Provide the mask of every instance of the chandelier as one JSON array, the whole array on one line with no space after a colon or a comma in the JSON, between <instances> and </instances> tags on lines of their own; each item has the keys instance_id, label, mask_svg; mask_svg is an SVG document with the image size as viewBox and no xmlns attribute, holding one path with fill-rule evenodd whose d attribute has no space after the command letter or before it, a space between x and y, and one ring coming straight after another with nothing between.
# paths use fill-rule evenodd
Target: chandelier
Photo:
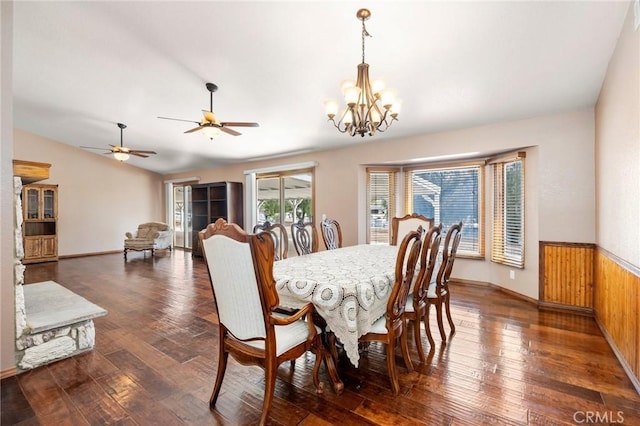
<instances>
[{"instance_id":1,"label":"chandelier","mask_svg":"<svg viewBox=\"0 0 640 426\"><path fill-rule=\"evenodd\" d=\"M371 13L368 9L359 9L356 15L362 23L362 63L358 64L357 81L350 80L342 83L342 90L346 105L337 123L335 118L338 113L338 103L334 100L325 101L325 110L329 119L341 133L347 133L351 136L358 134L363 137L367 134L372 137L376 132L383 132L388 129L399 114L400 102L395 99L395 93L391 90L385 89L383 81L375 81L370 84L369 75L369 64L365 63L365 36L372 36L366 31L365 20L370 19Z\"/></svg>"}]
</instances>

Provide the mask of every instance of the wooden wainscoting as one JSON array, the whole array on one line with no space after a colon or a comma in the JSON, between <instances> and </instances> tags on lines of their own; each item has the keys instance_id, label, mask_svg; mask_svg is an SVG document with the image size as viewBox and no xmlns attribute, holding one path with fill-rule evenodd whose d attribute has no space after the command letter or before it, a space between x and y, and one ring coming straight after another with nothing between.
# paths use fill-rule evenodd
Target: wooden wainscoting
<instances>
[{"instance_id":1,"label":"wooden wainscoting","mask_svg":"<svg viewBox=\"0 0 640 426\"><path fill-rule=\"evenodd\" d=\"M594 302L594 264L595 244L583 243L550 242L540 241L539 258L540 256L539 267L540 292L539 299L540 307L565 309L593 314Z\"/></svg>"},{"instance_id":2,"label":"wooden wainscoting","mask_svg":"<svg viewBox=\"0 0 640 426\"><path fill-rule=\"evenodd\" d=\"M596 254L595 272L596 282L594 302L597 321L607 340L627 373L634 383L636 389L640 394L640 270L599 247Z\"/></svg>"}]
</instances>

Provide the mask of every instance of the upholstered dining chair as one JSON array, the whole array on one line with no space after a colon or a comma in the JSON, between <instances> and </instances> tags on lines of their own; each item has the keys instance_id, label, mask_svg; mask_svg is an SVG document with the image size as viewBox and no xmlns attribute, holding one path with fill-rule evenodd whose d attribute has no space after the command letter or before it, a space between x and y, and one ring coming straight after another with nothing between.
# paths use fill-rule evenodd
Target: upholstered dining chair
<instances>
[{"instance_id":1,"label":"upholstered dining chair","mask_svg":"<svg viewBox=\"0 0 640 426\"><path fill-rule=\"evenodd\" d=\"M331 250L343 247L342 246L342 234L340 224L334 219L325 218L321 222L321 232L324 243L327 250Z\"/></svg>"},{"instance_id":2,"label":"upholstered dining chair","mask_svg":"<svg viewBox=\"0 0 640 426\"><path fill-rule=\"evenodd\" d=\"M396 245L410 231L414 230L419 226L421 226L425 232L433 225L433 219L426 218L425 216L415 213L408 214L401 218L395 217L392 218L391 227L391 245Z\"/></svg>"},{"instance_id":3,"label":"upholstered dining chair","mask_svg":"<svg viewBox=\"0 0 640 426\"><path fill-rule=\"evenodd\" d=\"M369 331L358 339L360 343L376 341L386 344L386 355L388 372L393 393L397 395L399 392L399 388L394 355L397 341L400 340L401 349L406 367L409 371L413 371L413 366L409 355L405 322L403 317L410 285L413 279L421 248L421 229L408 232L403 239L398 250L395 269L395 279L387 305L386 314L375 322Z\"/></svg>"},{"instance_id":4,"label":"upholstered dining chair","mask_svg":"<svg viewBox=\"0 0 640 426\"><path fill-rule=\"evenodd\" d=\"M317 252L318 250L318 238L317 231L313 222L308 222L306 223L301 220L291 224L292 238L296 251L298 255L305 255Z\"/></svg>"},{"instance_id":5,"label":"upholstered dining chair","mask_svg":"<svg viewBox=\"0 0 640 426\"><path fill-rule=\"evenodd\" d=\"M313 372L313 382L320 393L318 373L323 353L319 335L311 319L314 309L310 302L290 316L273 313L279 302L273 275L274 244L270 233L248 234L237 225L220 219L213 224L209 224L199 235L209 275L219 322L219 352L217 373L214 387L210 400L210 407L215 406L225 374L229 353L241 364L260 365L265 371L265 393L260 424L266 423L273 398L278 366L285 361L296 359L311 349L316 356Z\"/></svg>"},{"instance_id":6,"label":"upholstered dining chair","mask_svg":"<svg viewBox=\"0 0 640 426\"><path fill-rule=\"evenodd\" d=\"M279 261L277 260L287 259L289 247L288 240L288 236L286 228L281 223L272 223L267 221L263 223L255 225L253 229L253 233L265 232L269 232L274 240L275 248L275 256L274 260Z\"/></svg>"},{"instance_id":7,"label":"upholstered dining chair","mask_svg":"<svg viewBox=\"0 0 640 426\"><path fill-rule=\"evenodd\" d=\"M430 306L435 304L438 326L442 341L446 342L442 311L444 307L449 325L451 330L451 334L455 334L455 326L451 316L450 307L450 295L449 282L451 273L460 241L463 223L460 222L451 226L447 232L442 252L442 262L438 271L436 279L431 281L427 293L427 311L425 315L425 327L429 341L433 345L434 341L430 331L429 320Z\"/></svg>"},{"instance_id":8,"label":"upholstered dining chair","mask_svg":"<svg viewBox=\"0 0 640 426\"><path fill-rule=\"evenodd\" d=\"M420 325L427 313L427 294L432 278L435 267L441 241L441 236L442 224L431 227L427 232L424 238L420 256L419 267L419 271L412 290L409 294L405 308L405 324L412 320L413 324L413 331L415 343L421 363L425 361L425 355L422 342ZM435 347L431 340L430 340L431 348Z\"/></svg>"}]
</instances>

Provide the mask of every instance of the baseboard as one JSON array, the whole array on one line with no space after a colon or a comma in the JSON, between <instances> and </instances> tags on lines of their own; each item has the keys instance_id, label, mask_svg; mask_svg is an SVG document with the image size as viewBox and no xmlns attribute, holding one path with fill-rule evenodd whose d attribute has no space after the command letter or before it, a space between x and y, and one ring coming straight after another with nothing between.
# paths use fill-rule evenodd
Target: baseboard
<instances>
[{"instance_id":1,"label":"baseboard","mask_svg":"<svg viewBox=\"0 0 640 426\"><path fill-rule=\"evenodd\" d=\"M540 309L552 311L570 313L588 316L595 317L595 313L593 308L583 307L574 306L541 301L537 303Z\"/></svg>"},{"instance_id":2,"label":"baseboard","mask_svg":"<svg viewBox=\"0 0 640 426\"><path fill-rule=\"evenodd\" d=\"M10 369L0 371L0 379L3 379L14 376L17 374L17 368L15 367L11 367L13 368L8 368Z\"/></svg>"},{"instance_id":3,"label":"baseboard","mask_svg":"<svg viewBox=\"0 0 640 426\"><path fill-rule=\"evenodd\" d=\"M487 282L455 278L451 278L450 284L458 284L463 285L474 286L489 287L500 291L513 297L538 307L538 301L534 299L514 291L505 288L498 285Z\"/></svg>"},{"instance_id":4,"label":"baseboard","mask_svg":"<svg viewBox=\"0 0 640 426\"><path fill-rule=\"evenodd\" d=\"M640 381L635 375L631 367L620 351L615 343L615 341L609 334L606 329L596 316L595 319L598 326L615 355L618 360L629 378L638 394L640 394Z\"/></svg>"},{"instance_id":5,"label":"baseboard","mask_svg":"<svg viewBox=\"0 0 640 426\"><path fill-rule=\"evenodd\" d=\"M110 251L98 252L88 253L76 254L59 256L59 260L66 259L95 256L111 254L115 254L119 253L123 254L125 252L122 250L114 250Z\"/></svg>"}]
</instances>

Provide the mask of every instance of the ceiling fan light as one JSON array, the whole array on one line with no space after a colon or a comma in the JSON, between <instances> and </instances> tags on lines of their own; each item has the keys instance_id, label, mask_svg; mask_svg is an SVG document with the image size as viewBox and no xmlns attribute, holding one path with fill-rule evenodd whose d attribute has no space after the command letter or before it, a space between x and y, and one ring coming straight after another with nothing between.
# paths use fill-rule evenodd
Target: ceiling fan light
<instances>
[{"instance_id":1,"label":"ceiling fan light","mask_svg":"<svg viewBox=\"0 0 640 426\"><path fill-rule=\"evenodd\" d=\"M212 140L216 137L221 133L220 129L217 127L209 126L207 126L202 128L202 133L206 138Z\"/></svg>"},{"instance_id":2,"label":"ceiling fan light","mask_svg":"<svg viewBox=\"0 0 640 426\"><path fill-rule=\"evenodd\" d=\"M116 160L123 162L128 160L130 156L128 153L118 151L120 152L114 152L113 155Z\"/></svg>"}]
</instances>

